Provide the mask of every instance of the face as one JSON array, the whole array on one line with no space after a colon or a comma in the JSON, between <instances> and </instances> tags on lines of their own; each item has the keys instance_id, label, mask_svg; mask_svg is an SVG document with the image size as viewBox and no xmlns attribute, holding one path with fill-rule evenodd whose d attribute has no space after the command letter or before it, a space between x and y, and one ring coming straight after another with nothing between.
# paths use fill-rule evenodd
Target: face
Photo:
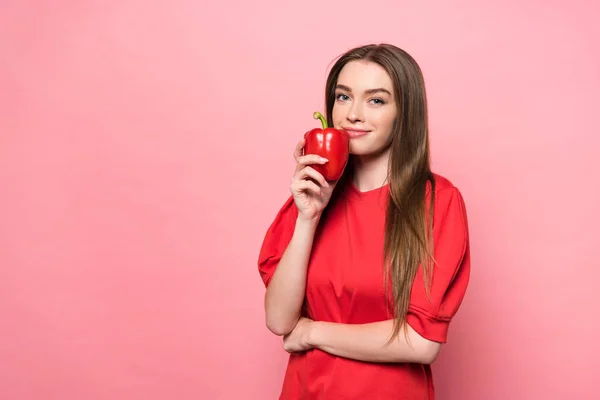
<instances>
[{"instance_id":1,"label":"face","mask_svg":"<svg viewBox=\"0 0 600 400\"><path fill-rule=\"evenodd\" d=\"M350 135L350 153L357 155L371 155L380 153L388 148L392 137L392 130L397 113L392 80L384 69L376 63L365 61L351 61L344 66L338 78L335 94L335 100L332 112L334 127L346 129Z\"/></svg>"}]
</instances>

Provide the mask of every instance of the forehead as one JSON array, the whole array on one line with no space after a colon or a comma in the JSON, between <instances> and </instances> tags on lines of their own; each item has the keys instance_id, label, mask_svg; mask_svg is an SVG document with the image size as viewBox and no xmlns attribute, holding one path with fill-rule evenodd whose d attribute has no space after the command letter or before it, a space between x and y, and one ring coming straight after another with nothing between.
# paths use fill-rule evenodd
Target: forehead
<instances>
[{"instance_id":1,"label":"forehead","mask_svg":"<svg viewBox=\"0 0 600 400\"><path fill-rule=\"evenodd\" d=\"M337 83L343 85L350 87L354 91L362 91L375 88L384 88L392 91L393 87L393 84L391 79L383 67L376 63L368 61L356 60L347 63L340 72Z\"/></svg>"}]
</instances>

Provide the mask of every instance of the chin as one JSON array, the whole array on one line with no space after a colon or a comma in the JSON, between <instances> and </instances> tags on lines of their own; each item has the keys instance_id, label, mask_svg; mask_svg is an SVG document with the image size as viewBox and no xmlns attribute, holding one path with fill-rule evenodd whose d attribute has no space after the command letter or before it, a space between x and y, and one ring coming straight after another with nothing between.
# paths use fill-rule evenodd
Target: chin
<instances>
[{"instance_id":1,"label":"chin","mask_svg":"<svg viewBox=\"0 0 600 400\"><path fill-rule=\"evenodd\" d=\"M371 152L369 148L371 146L365 146L365 144L356 143L351 140L350 142L349 149L349 153L355 155L363 155L368 154Z\"/></svg>"},{"instance_id":2,"label":"chin","mask_svg":"<svg viewBox=\"0 0 600 400\"><path fill-rule=\"evenodd\" d=\"M374 146L367 143L353 143L351 140L349 150L349 154L357 156L371 156L380 154L385 152L390 146Z\"/></svg>"},{"instance_id":3,"label":"chin","mask_svg":"<svg viewBox=\"0 0 600 400\"><path fill-rule=\"evenodd\" d=\"M359 151L355 150L357 149L350 148L349 153L351 155L359 156L364 154L363 153Z\"/></svg>"}]
</instances>

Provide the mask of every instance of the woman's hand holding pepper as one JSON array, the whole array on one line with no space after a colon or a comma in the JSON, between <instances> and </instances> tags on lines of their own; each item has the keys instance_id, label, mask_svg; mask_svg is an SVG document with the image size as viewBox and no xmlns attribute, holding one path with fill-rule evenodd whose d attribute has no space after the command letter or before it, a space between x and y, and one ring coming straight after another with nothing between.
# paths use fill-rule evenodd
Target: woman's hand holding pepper
<instances>
[{"instance_id":1,"label":"woman's hand holding pepper","mask_svg":"<svg viewBox=\"0 0 600 400\"><path fill-rule=\"evenodd\" d=\"M312 164L325 164L328 160L316 155L303 155L303 150L305 143L305 139L302 139L297 145L294 153L294 157L297 162L295 172L290 187L291 192L298 210L298 217L306 220L313 221L318 220L330 199L335 186L335 182L328 183L322 175L310 166Z\"/></svg>"}]
</instances>

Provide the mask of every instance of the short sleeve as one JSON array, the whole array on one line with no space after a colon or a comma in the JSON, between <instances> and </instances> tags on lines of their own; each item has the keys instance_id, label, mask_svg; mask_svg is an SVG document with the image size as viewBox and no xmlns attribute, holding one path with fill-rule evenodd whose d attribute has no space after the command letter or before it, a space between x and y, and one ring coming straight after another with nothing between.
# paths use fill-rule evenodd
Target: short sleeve
<instances>
[{"instance_id":1,"label":"short sleeve","mask_svg":"<svg viewBox=\"0 0 600 400\"><path fill-rule=\"evenodd\" d=\"M287 247L293 235L297 216L297 209L292 196L290 196L279 211L266 232L259 254L258 261L258 267L260 276L266 288L267 287L283 254Z\"/></svg>"},{"instance_id":2,"label":"short sleeve","mask_svg":"<svg viewBox=\"0 0 600 400\"><path fill-rule=\"evenodd\" d=\"M411 296L407 318L407 323L418 333L426 339L442 343L446 343L449 324L461 305L469 282L470 272L470 258L468 225L465 205L461 194L456 187L448 187L438 191L434 199L434 265L429 299L426 293L421 268L417 273L411 292Z\"/></svg>"}]
</instances>

